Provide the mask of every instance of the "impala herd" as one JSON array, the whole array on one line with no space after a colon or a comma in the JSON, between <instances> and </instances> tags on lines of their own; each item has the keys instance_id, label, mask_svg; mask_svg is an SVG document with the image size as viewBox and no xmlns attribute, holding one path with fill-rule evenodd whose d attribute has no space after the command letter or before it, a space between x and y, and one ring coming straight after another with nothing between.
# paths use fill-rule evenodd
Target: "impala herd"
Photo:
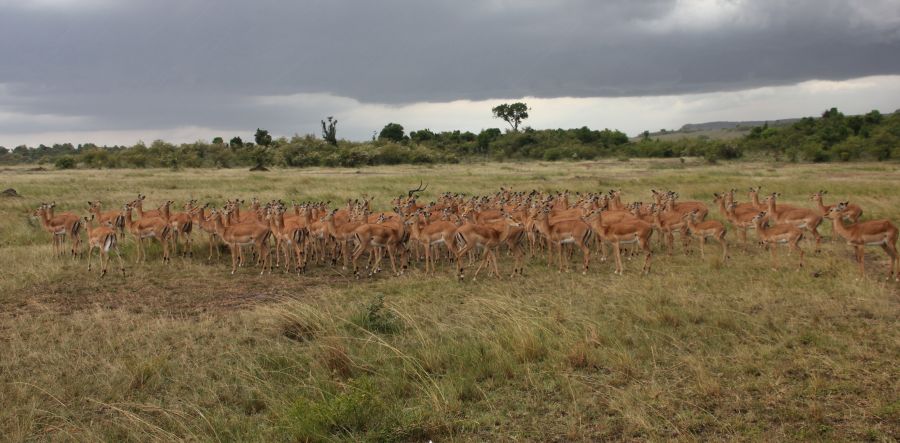
<instances>
[{"instance_id":1,"label":"impala herd","mask_svg":"<svg viewBox=\"0 0 900 443\"><path fill-rule=\"evenodd\" d=\"M687 254L693 238L699 241L701 257L708 238L719 244L723 262L730 258L725 223L707 218L710 209L702 202L680 201L676 192L652 190L653 203L623 203L620 190L605 193L517 192L503 188L490 196L470 197L446 192L429 204L420 204L415 195L426 189L421 186L393 200L391 212L371 212L370 197L347 201L345 206L336 209L323 202L291 203L290 207L278 200L264 204L254 198L246 208L243 200L228 200L221 209L190 200L177 212L172 211L173 201L166 201L155 210L144 210L144 194L120 208L103 209L100 201L88 202L89 217L55 212L55 203L43 204L32 213L51 236L54 253L61 256L68 236L73 258L82 255L82 227L88 236L88 270L92 267L93 249L99 250L101 276L106 275L112 251L124 276L124 264L117 245L125 234L136 239L138 261L146 261L145 240L161 243L163 263L169 263L172 255L193 256L193 232L208 234L208 261L220 253L219 244L227 245L231 255L231 273L253 261L264 273L276 267L299 273L306 271L311 264L340 264L360 278L363 266L369 276L379 271L386 255L394 275L403 274L412 261L422 262L424 274L435 274L438 262L454 263L457 277L463 279L467 265L477 264L472 280L487 266L489 275L501 276L496 257L504 250L513 258L512 276L523 275L525 258L545 253L548 266L555 264L560 272L569 270L572 255L580 251L581 271L587 274L592 256L598 251L605 262L610 245L615 257L615 274L623 274L622 256L644 255L642 273L650 273L653 248L651 237L657 231L660 245L671 256L677 234ZM777 246L785 243L803 266L804 253L800 240L811 238L818 253L821 245L820 224L830 218L833 232L854 248L861 276L865 276L864 247L881 246L891 259L888 279L900 280L900 264L896 248L898 229L888 220L860 221L863 209L848 202L824 205L825 190L809 196L814 208L791 206L777 202L781 194L773 193L760 201L760 187L749 188L749 202L737 203L734 189L712 195L721 216L737 231L740 242L747 243L747 230L755 230L758 242L770 251L773 269L778 269Z\"/></svg>"}]
</instances>

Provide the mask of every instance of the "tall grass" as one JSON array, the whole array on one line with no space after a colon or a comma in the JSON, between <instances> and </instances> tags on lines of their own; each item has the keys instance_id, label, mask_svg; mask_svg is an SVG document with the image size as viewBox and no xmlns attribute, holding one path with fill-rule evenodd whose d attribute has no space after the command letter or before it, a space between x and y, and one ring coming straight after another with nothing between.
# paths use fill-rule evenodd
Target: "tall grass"
<instances>
[{"instance_id":1,"label":"tall grass","mask_svg":"<svg viewBox=\"0 0 900 443\"><path fill-rule=\"evenodd\" d=\"M871 279L859 281L847 246L826 241L822 255L809 254L807 269L794 271L792 258L782 253L783 271L770 271L769 256L754 245L734 245L733 261L657 253L652 275L640 277L636 262L626 263L626 276L614 278L611 265L595 261L589 275L559 274L540 257L530 260L524 279L457 282L448 268L428 279L415 270L404 276L358 281L333 268L315 268L306 276L258 276L249 269L230 277L224 260L205 263L205 239L197 237L197 255L163 267L154 248L147 264L135 265L131 239L125 242L128 277L88 275L85 262L50 258L49 238L27 214L38 202L55 200L60 208L82 211L88 199L101 199L112 207L145 192L149 201L247 197L342 201L368 192L382 205L423 179L430 184L425 199L445 190L480 194L500 188L594 190L621 188L627 200L649 200L649 188L673 188L686 199L710 200L712 192L763 184L765 191L781 191L788 203L807 205L808 193L825 187L833 198L847 196L864 207L866 217L900 218L897 165L871 164L772 167L764 164L682 165L676 162L511 163L424 168L384 167L355 170L311 169L254 174L240 171L81 171L38 173L17 170L0 173L5 186L16 188L25 198L0 200L0 405L0 432L7 439L167 441L176 440L367 440L378 441L591 440L614 439L661 440L893 440L900 434L900 393L896 365L900 351L898 285L875 279L887 268L882 251L869 250Z\"/></svg>"}]
</instances>

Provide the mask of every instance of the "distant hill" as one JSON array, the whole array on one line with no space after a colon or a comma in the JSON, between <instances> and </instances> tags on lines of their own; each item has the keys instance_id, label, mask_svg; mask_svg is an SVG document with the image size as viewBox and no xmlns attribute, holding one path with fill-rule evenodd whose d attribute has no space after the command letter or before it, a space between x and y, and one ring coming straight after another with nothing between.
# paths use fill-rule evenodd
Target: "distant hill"
<instances>
[{"instance_id":1,"label":"distant hill","mask_svg":"<svg viewBox=\"0 0 900 443\"><path fill-rule=\"evenodd\" d=\"M723 140L739 138L747 134L754 127L762 126L767 123L771 127L787 126L801 120L798 118L785 119L766 121L719 121L700 123L690 123L683 125L680 129L673 131L663 130L649 133L652 138L663 140L675 140L690 137L699 137L717 140ZM639 140L640 136L631 138L633 140Z\"/></svg>"},{"instance_id":2,"label":"distant hill","mask_svg":"<svg viewBox=\"0 0 900 443\"><path fill-rule=\"evenodd\" d=\"M733 129L749 129L753 127L762 126L767 123L770 126L783 126L795 123L801 119L798 118L793 118L770 121L720 121L701 123L691 123L683 125L677 132L690 132L716 130Z\"/></svg>"}]
</instances>

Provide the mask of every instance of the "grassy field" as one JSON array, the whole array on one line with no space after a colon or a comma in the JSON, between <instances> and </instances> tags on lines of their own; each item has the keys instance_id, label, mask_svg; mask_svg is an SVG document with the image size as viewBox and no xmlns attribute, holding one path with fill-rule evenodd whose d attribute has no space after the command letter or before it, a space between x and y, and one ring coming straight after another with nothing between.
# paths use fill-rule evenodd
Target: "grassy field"
<instances>
[{"instance_id":1,"label":"grassy field","mask_svg":"<svg viewBox=\"0 0 900 443\"><path fill-rule=\"evenodd\" d=\"M482 194L500 188L594 191L622 188L625 201L650 199L649 188L672 188L685 199L710 201L713 192L756 185L783 193L784 202L807 205L810 192L828 188L828 202L846 196L866 209L864 217L900 219L900 164L783 165L743 163L711 165L665 161L500 164L350 169L277 170L265 174L230 170L120 170L48 172L11 169L0 171L0 188L13 187L25 197L0 200L0 434L8 440L148 441L197 440L318 441L322 440L479 441L508 440L851 440L896 441L900 436L900 300L897 283L885 283L886 255L878 248L868 250L870 279L859 282L849 247L828 241L819 256L806 241L807 267L800 272L782 251L782 271L771 271L768 254L754 245L733 247L731 262L721 263L714 244L708 257L656 254L652 275L641 277L639 261L626 262L626 276L614 276L612 265L594 260L589 275L551 273L542 257L531 260L524 278L457 282L448 268L428 279L415 269L404 276L357 281L337 268L314 267L307 275L258 275L250 268L229 276L228 259L205 263L205 237L194 235L198 255L161 266L157 247L146 264L135 265L133 241L124 242L129 276L87 274L85 262L52 258L49 237L29 214L39 202L55 200L61 209L84 212L88 199L120 204L143 192L151 203L192 198L219 203L231 197L339 201L368 192L379 207L423 179L429 186L425 198L446 190ZM504 257L499 264L508 272L512 261Z\"/></svg>"}]
</instances>

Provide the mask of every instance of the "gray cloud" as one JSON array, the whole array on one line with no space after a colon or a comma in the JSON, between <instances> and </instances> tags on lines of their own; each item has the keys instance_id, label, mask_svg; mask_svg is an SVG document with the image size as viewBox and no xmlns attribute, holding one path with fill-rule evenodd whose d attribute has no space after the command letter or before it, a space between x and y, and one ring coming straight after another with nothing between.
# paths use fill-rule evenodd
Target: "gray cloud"
<instances>
[{"instance_id":1,"label":"gray cloud","mask_svg":"<svg viewBox=\"0 0 900 443\"><path fill-rule=\"evenodd\" d=\"M251 97L322 93L373 103L395 104L519 97L613 97L697 93L789 84L815 78L840 80L870 75L900 73L900 2L893 0L858 2L850 0L754 1L704 0L686 1L494 0L279 1L194 0L112 2L101 0L0 1L0 85L0 111L33 115L82 116L78 119L0 119L0 131L161 128L174 126L241 127L275 121L286 126L294 116L285 116L277 106L260 106ZM325 103L321 115L331 112Z\"/></svg>"}]
</instances>

